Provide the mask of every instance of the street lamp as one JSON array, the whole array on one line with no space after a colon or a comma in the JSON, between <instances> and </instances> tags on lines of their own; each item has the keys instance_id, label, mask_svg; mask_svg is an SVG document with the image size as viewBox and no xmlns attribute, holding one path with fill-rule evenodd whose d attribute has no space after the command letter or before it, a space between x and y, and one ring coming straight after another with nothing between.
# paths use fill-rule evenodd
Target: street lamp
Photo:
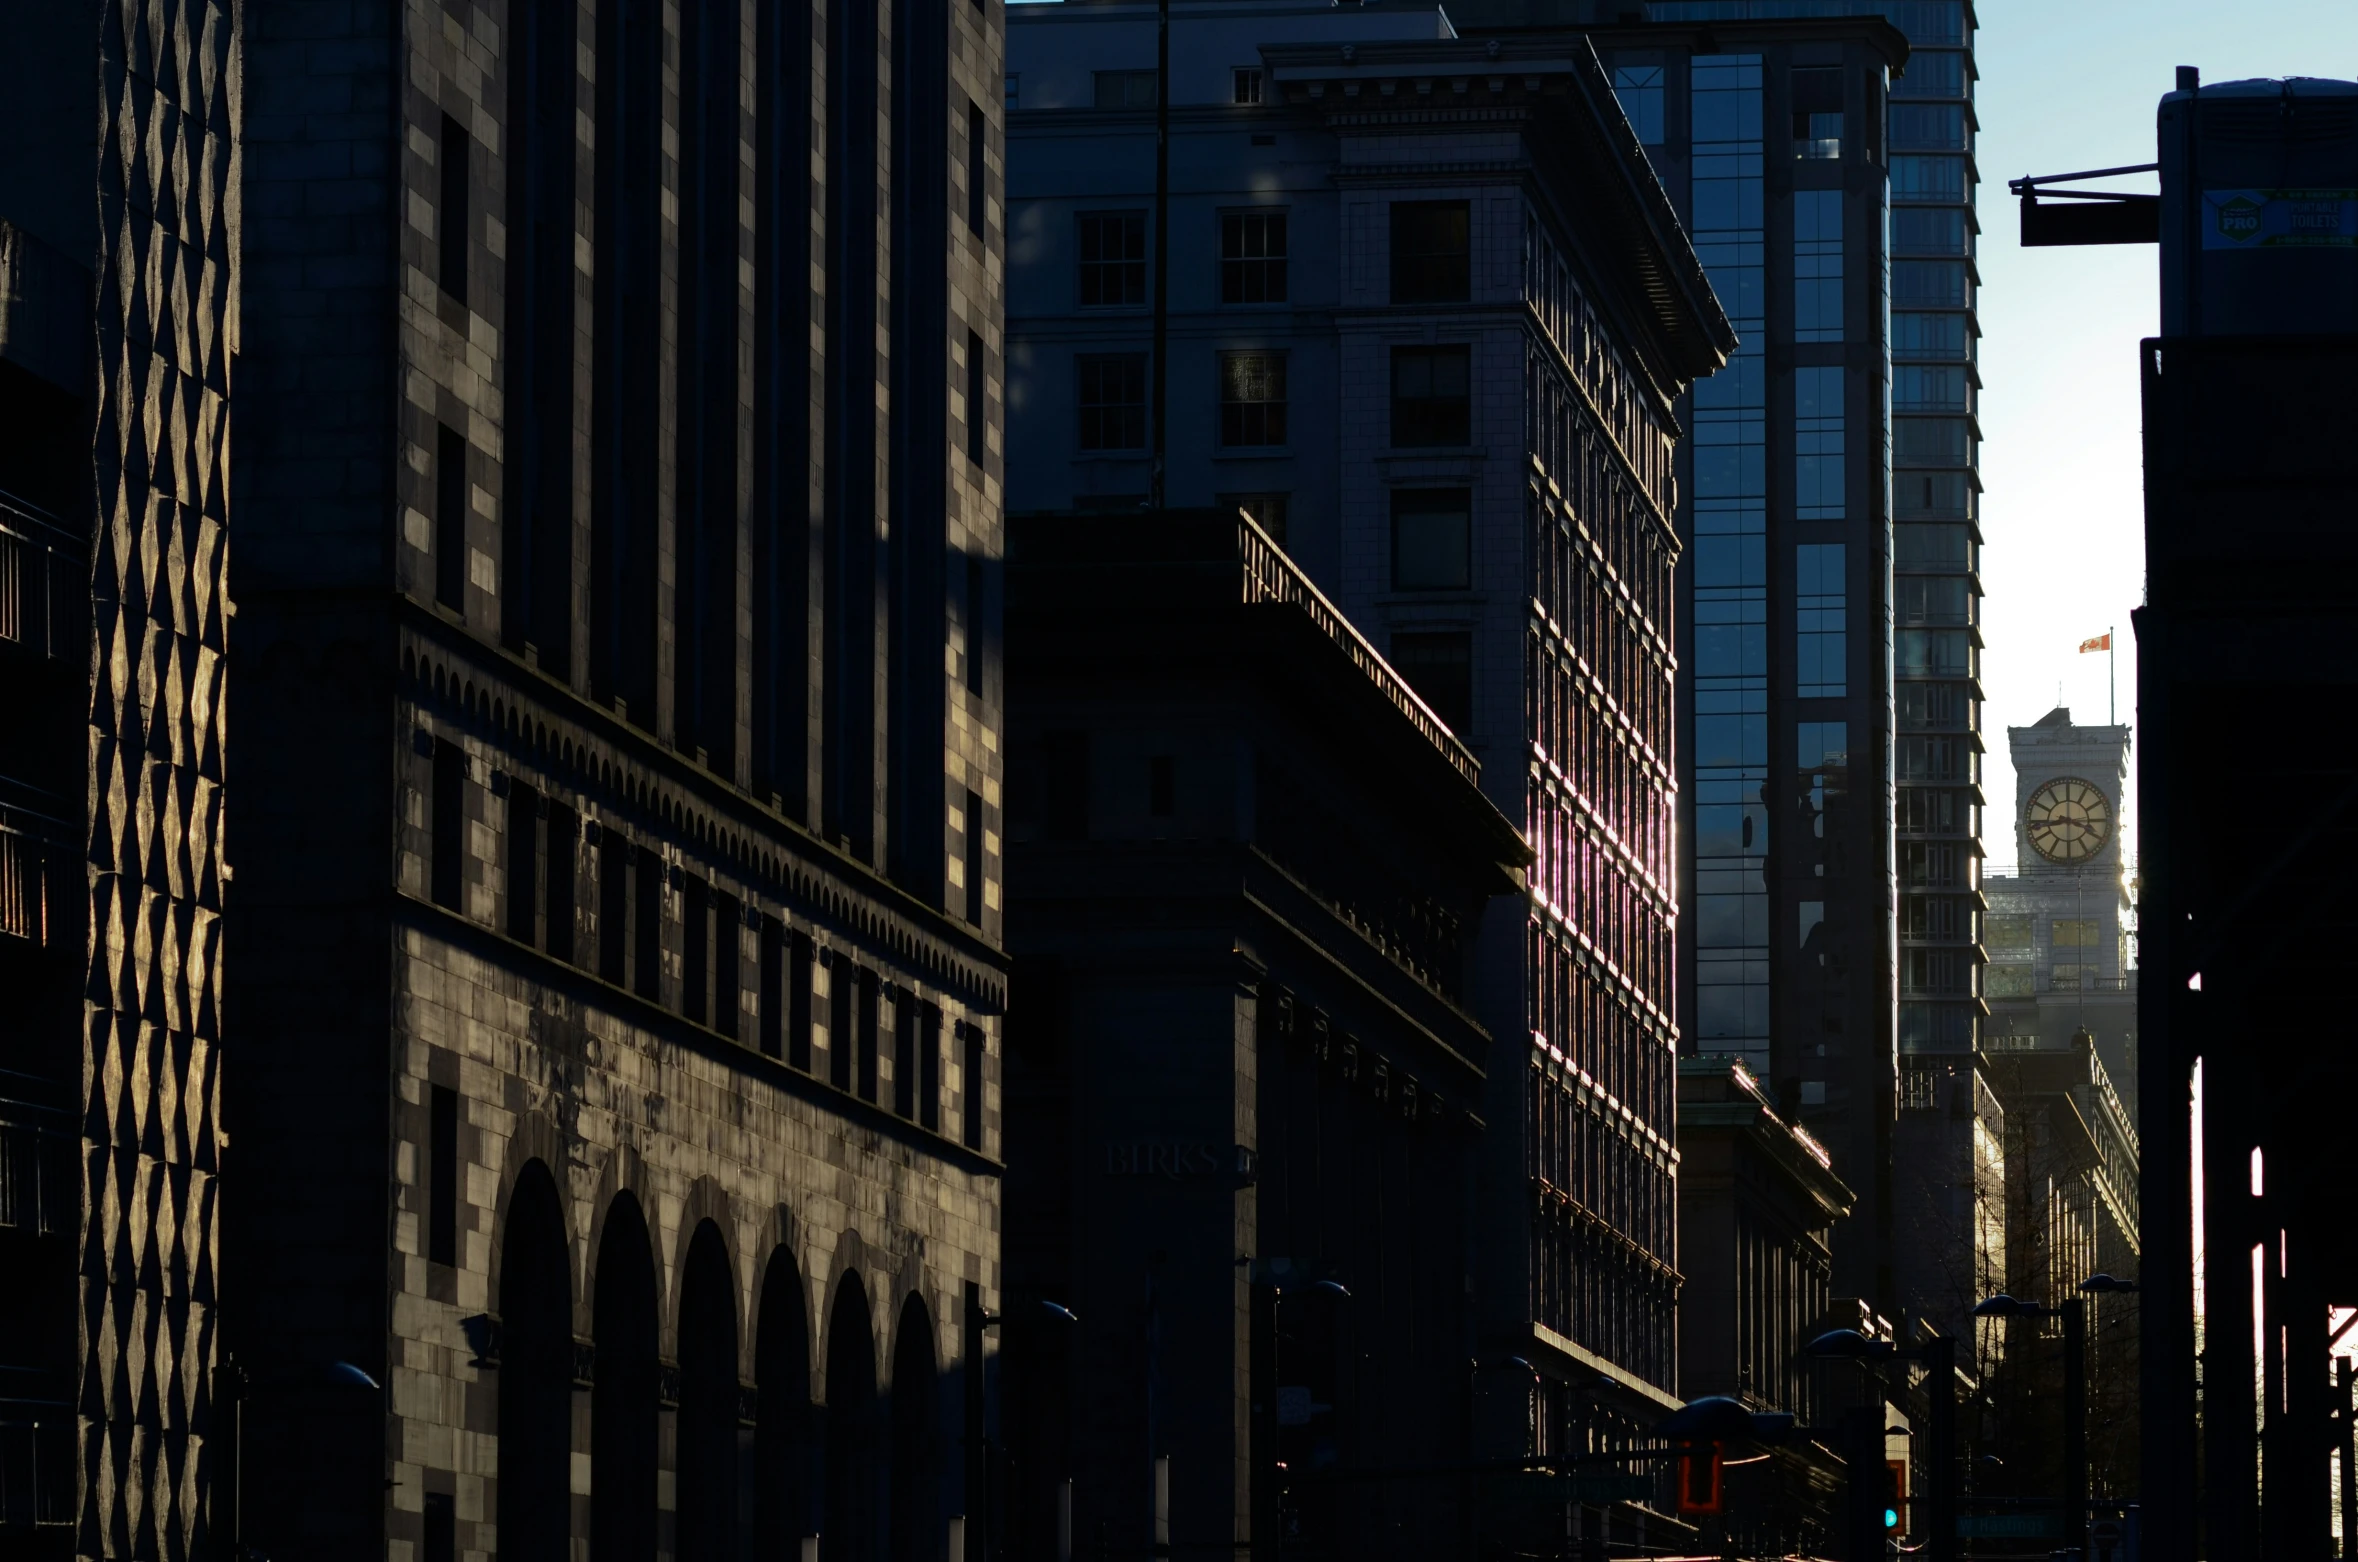
<instances>
[{"instance_id":1,"label":"street lamp","mask_svg":"<svg viewBox=\"0 0 2358 1562\"><path fill-rule=\"evenodd\" d=\"M241 1562L250 1557L258 1562L262 1554L251 1546L247 1531L247 1516L243 1500L245 1467L248 1452L245 1431L245 1406L259 1392L296 1392L309 1388L348 1391L382 1392L380 1383L362 1368L342 1359L320 1366L276 1370L259 1379L232 1355L224 1360L223 1373L230 1400L231 1420L229 1557Z\"/></svg>"},{"instance_id":2,"label":"street lamp","mask_svg":"<svg viewBox=\"0 0 2358 1562\"><path fill-rule=\"evenodd\" d=\"M2078 1288L2082 1293L2099 1294L2122 1294L2139 1292L2141 1288L2138 1282L2113 1276L2108 1273L2099 1272L2082 1281Z\"/></svg>"},{"instance_id":3,"label":"street lamp","mask_svg":"<svg viewBox=\"0 0 2358 1562\"><path fill-rule=\"evenodd\" d=\"M1815 1337L1804 1348L1805 1354L1823 1359L1918 1361L1927 1371L1930 1412L1926 1461L1932 1472L1926 1518L1930 1562L1957 1562L1955 1507L1955 1341L1947 1335L1935 1336L1913 1350L1901 1350L1892 1341L1871 1339L1857 1330L1844 1328ZM1874 1430L1877 1446L1868 1451L1865 1431L1859 1432L1854 1459L1873 1454L1867 1463L1881 1467L1880 1424ZM1853 1471L1854 1491L1864 1472Z\"/></svg>"},{"instance_id":4,"label":"street lamp","mask_svg":"<svg viewBox=\"0 0 2358 1562\"><path fill-rule=\"evenodd\" d=\"M2052 1305L2029 1302L2002 1292L1975 1305L1973 1316L1999 1319L2060 1317L2063 1325L2065 1396L2064 1412L2065 1514L2065 1545L2085 1557L2088 1543L2088 1477L2085 1366L2085 1305L2078 1294ZM2080 1290L2098 1293L2137 1289L2136 1284L2101 1273L2082 1282Z\"/></svg>"}]
</instances>

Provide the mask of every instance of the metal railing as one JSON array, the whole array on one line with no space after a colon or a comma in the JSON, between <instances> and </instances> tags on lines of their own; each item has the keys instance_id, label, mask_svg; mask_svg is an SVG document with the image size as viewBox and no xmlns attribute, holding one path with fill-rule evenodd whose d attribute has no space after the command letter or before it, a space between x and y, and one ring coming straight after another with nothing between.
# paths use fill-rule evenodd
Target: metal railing
<instances>
[{"instance_id":1,"label":"metal railing","mask_svg":"<svg viewBox=\"0 0 2358 1562\"><path fill-rule=\"evenodd\" d=\"M1310 581L1256 522L1240 512L1237 518L1238 556L1244 575L1244 601L1249 604L1280 603L1301 608L1322 632L1342 648L1354 663L1467 780L1479 782L1479 763L1454 733Z\"/></svg>"}]
</instances>

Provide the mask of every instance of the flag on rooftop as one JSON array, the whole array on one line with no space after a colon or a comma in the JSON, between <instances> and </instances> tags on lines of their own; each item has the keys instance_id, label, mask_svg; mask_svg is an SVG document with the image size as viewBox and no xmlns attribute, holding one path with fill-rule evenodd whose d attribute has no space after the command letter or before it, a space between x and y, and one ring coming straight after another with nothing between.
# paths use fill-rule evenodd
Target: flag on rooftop
<instances>
[{"instance_id":1,"label":"flag on rooftop","mask_svg":"<svg viewBox=\"0 0 2358 1562\"><path fill-rule=\"evenodd\" d=\"M2106 634L2083 641L2078 648L2080 653L2112 650L2112 635L2108 631Z\"/></svg>"}]
</instances>

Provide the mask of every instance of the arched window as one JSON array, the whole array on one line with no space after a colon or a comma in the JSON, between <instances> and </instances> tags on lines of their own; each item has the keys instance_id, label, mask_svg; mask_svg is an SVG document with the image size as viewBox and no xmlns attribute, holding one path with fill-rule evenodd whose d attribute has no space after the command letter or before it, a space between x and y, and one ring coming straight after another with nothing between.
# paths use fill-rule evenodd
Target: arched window
<instances>
[{"instance_id":1,"label":"arched window","mask_svg":"<svg viewBox=\"0 0 2358 1562\"><path fill-rule=\"evenodd\" d=\"M593 1334L591 1562L651 1562L655 1555L658 1448L658 1390L656 1274L646 1226L635 1197L621 1192L608 1210L593 1282Z\"/></svg>"},{"instance_id":2,"label":"arched window","mask_svg":"<svg viewBox=\"0 0 2358 1562\"><path fill-rule=\"evenodd\" d=\"M677 1527L676 1562L737 1562L738 1389L735 1296L731 1264L718 1226L708 1219L698 1225L691 1239L684 1268L679 1319L680 1400L677 1423Z\"/></svg>"},{"instance_id":3,"label":"arched window","mask_svg":"<svg viewBox=\"0 0 2358 1562\"><path fill-rule=\"evenodd\" d=\"M878 1464L874 1341L864 1289L856 1275L845 1275L837 1288L827 1327L825 1480L821 1535L821 1562L880 1562L875 1543L882 1495Z\"/></svg>"}]
</instances>

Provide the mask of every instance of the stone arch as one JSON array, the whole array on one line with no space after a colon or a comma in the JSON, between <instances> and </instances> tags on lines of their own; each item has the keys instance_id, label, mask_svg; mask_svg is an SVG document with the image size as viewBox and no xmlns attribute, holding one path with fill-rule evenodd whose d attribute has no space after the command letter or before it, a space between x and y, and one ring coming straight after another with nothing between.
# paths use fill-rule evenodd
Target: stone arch
<instances>
[{"instance_id":1,"label":"stone arch","mask_svg":"<svg viewBox=\"0 0 2358 1562\"><path fill-rule=\"evenodd\" d=\"M826 1329L824 1484L821 1524L821 1562L882 1562L876 1543L883 1492L878 1444L876 1372L874 1334L866 1289L857 1270L850 1270L835 1284Z\"/></svg>"},{"instance_id":2,"label":"stone arch","mask_svg":"<svg viewBox=\"0 0 2358 1562\"><path fill-rule=\"evenodd\" d=\"M939 1406L940 1395L932 1317L922 1295L913 1290L906 1295L897 1321L890 1386L890 1527L889 1562L931 1562L937 1552L941 1525Z\"/></svg>"},{"instance_id":3,"label":"stone arch","mask_svg":"<svg viewBox=\"0 0 2358 1562\"><path fill-rule=\"evenodd\" d=\"M679 1267L682 1277L677 1322L680 1395L676 1427L676 1562L734 1562L737 1546L738 1462L738 1343L736 1278L721 1225L709 1217L694 1224Z\"/></svg>"},{"instance_id":4,"label":"stone arch","mask_svg":"<svg viewBox=\"0 0 2358 1562\"><path fill-rule=\"evenodd\" d=\"M570 1466L573 1318L570 1226L554 1174L546 1161L536 1156L525 1161L510 1182L500 1227L498 1289L493 1293L502 1321L500 1368L497 1378L498 1447L496 1509L501 1554L520 1562L568 1562L570 1555Z\"/></svg>"},{"instance_id":5,"label":"stone arch","mask_svg":"<svg viewBox=\"0 0 2358 1562\"><path fill-rule=\"evenodd\" d=\"M618 1192L607 1207L599 1234L593 1270L593 1332L591 1562L651 1562L655 1554L659 1381L656 1274L653 1245L639 1200L627 1190Z\"/></svg>"},{"instance_id":6,"label":"stone arch","mask_svg":"<svg viewBox=\"0 0 2358 1562\"><path fill-rule=\"evenodd\" d=\"M569 1165L566 1137L545 1110L535 1106L518 1115L501 1164L501 1181L494 1201L493 1230L506 1232L516 1191L527 1172L538 1162L556 1190L564 1239L568 1295L579 1299L580 1232L561 1169ZM502 1310L506 1273L506 1247L504 1241L491 1245L488 1282L495 1312ZM577 1312L569 1314L569 1324L578 1324Z\"/></svg>"},{"instance_id":7,"label":"stone arch","mask_svg":"<svg viewBox=\"0 0 2358 1562\"><path fill-rule=\"evenodd\" d=\"M729 1260L733 1299L741 1299L746 1291L738 1255L742 1235L727 1191L717 1179L706 1173L692 1180L679 1204L674 1231L677 1241L668 1275L665 1317L670 1325L664 1331L664 1342L674 1359L678 1358L683 1338L686 1268L690 1247L701 1223L709 1223L716 1227Z\"/></svg>"}]
</instances>

